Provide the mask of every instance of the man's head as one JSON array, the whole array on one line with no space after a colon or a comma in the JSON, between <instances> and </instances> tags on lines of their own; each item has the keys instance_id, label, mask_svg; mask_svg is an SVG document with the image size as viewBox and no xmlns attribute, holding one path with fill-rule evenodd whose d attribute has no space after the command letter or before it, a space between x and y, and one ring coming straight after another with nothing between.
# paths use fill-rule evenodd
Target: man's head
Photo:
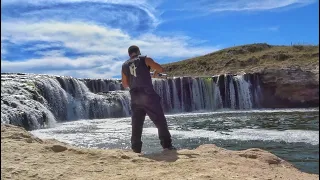
<instances>
[{"instance_id":1,"label":"man's head","mask_svg":"<svg viewBox=\"0 0 320 180\"><path fill-rule=\"evenodd\" d=\"M128 53L130 57L132 57L136 55L141 55L139 47L135 45L133 45L128 48Z\"/></svg>"}]
</instances>

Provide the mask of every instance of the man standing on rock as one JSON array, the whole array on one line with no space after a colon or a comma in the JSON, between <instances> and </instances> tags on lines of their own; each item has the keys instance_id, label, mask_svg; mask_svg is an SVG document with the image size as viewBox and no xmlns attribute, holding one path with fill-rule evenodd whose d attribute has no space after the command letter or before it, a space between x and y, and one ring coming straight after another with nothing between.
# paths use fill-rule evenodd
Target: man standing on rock
<instances>
[{"instance_id":1,"label":"man standing on rock","mask_svg":"<svg viewBox=\"0 0 320 180\"><path fill-rule=\"evenodd\" d=\"M122 68L122 84L124 88L129 88L131 97L132 122L132 126L131 147L133 151L137 153L141 153L142 143L141 138L145 116L148 115L158 129L158 133L161 145L162 145L163 149L176 150L172 145L171 135L168 129L167 123L160 101L160 97L154 90L150 73L150 68L155 70L153 77L157 77L157 74L163 72L163 68L157 63L153 59L146 56L141 56L140 52L139 47L133 45L129 47L128 52L130 59L123 63Z\"/></svg>"}]
</instances>

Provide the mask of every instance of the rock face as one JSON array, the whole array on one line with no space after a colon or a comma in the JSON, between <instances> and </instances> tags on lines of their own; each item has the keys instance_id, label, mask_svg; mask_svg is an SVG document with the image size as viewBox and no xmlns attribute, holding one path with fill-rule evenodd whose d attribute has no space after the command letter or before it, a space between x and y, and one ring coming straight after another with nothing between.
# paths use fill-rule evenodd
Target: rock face
<instances>
[{"instance_id":1,"label":"rock face","mask_svg":"<svg viewBox=\"0 0 320 180\"><path fill-rule=\"evenodd\" d=\"M241 151L233 151L220 148L212 144L202 145L193 150L184 149L176 151L166 151L155 154L137 154L127 150L122 150L116 149L110 150L77 148L54 140L42 140L35 137L23 129L12 125L5 125L1 124L1 179L31 179L57 179L61 180L78 179L88 180L113 179L140 179L138 180L162 179L166 180L195 179L199 180L204 179L234 180L238 179L281 180L285 179L296 180L315 180L319 178L318 175L301 172L282 159L266 151L254 148Z\"/></svg>"},{"instance_id":2,"label":"rock face","mask_svg":"<svg viewBox=\"0 0 320 180\"><path fill-rule=\"evenodd\" d=\"M272 69L266 69L260 72L260 76L263 87L264 94L263 107L270 108L298 108L315 107L319 107L319 74L318 67L315 67L315 69L311 70L302 69L298 67L290 67L292 68Z\"/></svg>"}]
</instances>

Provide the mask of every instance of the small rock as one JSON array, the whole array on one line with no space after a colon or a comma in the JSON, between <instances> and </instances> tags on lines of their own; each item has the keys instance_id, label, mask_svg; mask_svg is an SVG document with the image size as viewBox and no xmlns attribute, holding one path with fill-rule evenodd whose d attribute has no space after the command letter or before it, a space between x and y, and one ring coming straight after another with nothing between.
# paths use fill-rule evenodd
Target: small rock
<instances>
[{"instance_id":1,"label":"small rock","mask_svg":"<svg viewBox=\"0 0 320 180\"><path fill-rule=\"evenodd\" d=\"M258 156L255 154L240 154L239 156L253 159L257 159Z\"/></svg>"},{"instance_id":2,"label":"small rock","mask_svg":"<svg viewBox=\"0 0 320 180\"><path fill-rule=\"evenodd\" d=\"M38 173L36 173L29 176L30 177L34 177L38 176Z\"/></svg>"},{"instance_id":3,"label":"small rock","mask_svg":"<svg viewBox=\"0 0 320 180\"><path fill-rule=\"evenodd\" d=\"M280 164L281 162L281 160L279 159L269 159L266 161L270 164Z\"/></svg>"},{"instance_id":4,"label":"small rock","mask_svg":"<svg viewBox=\"0 0 320 180\"><path fill-rule=\"evenodd\" d=\"M130 159L130 157L126 155L122 155L121 158L124 159Z\"/></svg>"},{"instance_id":5,"label":"small rock","mask_svg":"<svg viewBox=\"0 0 320 180\"><path fill-rule=\"evenodd\" d=\"M68 149L67 147L59 145L54 145L51 147L51 151L52 150L55 152L62 152Z\"/></svg>"}]
</instances>

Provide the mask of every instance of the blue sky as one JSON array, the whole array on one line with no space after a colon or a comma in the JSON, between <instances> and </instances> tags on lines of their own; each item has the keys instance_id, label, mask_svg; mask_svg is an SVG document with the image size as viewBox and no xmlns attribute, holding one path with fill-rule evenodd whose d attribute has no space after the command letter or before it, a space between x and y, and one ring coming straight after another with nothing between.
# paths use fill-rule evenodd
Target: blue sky
<instances>
[{"instance_id":1,"label":"blue sky","mask_svg":"<svg viewBox=\"0 0 320 180\"><path fill-rule=\"evenodd\" d=\"M288 45L292 43L319 44L319 0L199 0L195 1L187 0L52 0L1 0L1 72L19 72L64 75L83 78L106 78L119 77L122 63L127 59L127 48L133 44L138 45L141 49L142 53L151 57L160 63L168 63L206 54L229 46L263 42L278 45Z\"/></svg>"}]
</instances>

